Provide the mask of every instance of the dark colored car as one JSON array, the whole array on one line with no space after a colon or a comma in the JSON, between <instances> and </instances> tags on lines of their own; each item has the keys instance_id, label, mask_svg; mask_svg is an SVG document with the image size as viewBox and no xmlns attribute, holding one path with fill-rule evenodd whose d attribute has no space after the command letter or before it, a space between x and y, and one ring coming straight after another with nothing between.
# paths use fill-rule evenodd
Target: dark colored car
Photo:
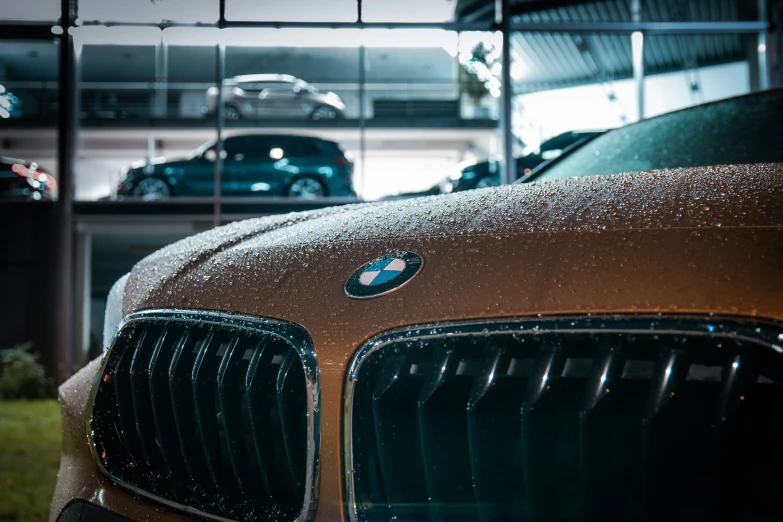
<instances>
[{"instance_id":1,"label":"dark colored car","mask_svg":"<svg viewBox=\"0 0 783 522\"><path fill-rule=\"evenodd\" d=\"M19 159L0 156L0 199L31 200L37 201L41 200L50 201L55 200L57 196L57 184L55 178L36 163Z\"/></svg>"},{"instance_id":2,"label":"dark colored car","mask_svg":"<svg viewBox=\"0 0 783 522\"><path fill-rule=\"evenodd\" d=\"M518 181L523 183L527 182L664 169L719 165L734 165L783 162L783 149L780 145L780 117L783 112L783 90L777 89L701 105L666 114L587 138L579 146L568 149L555 159L540 166Z\"/></svg>"},{"instance_id":3,"label":"dark colored car","mask_svg":"<svg viewBox=\"0 0 783 522\"><path fill-rule=\"evenodd\" d=\"M305 199L314 199L327 196L355 197L352 182L353 164L337 143L313 137L285 135L244 134L227 137L223 143L223 162L221 194L227 196L278 196ZM183 159L156 158L149 162L137 162L125 170L117 192L119 196L135 197L148 200L187 196L210 196L214 194L214 174L217 155L215 142L210 142L197 149L190 157Z\"/></svg>"},{"instance_id":4,"label":"dark colored car","mask_svg":"<svg viewBox=\"0 0 783 522\"><path fill-rule=\"evenodd\" d=\"M516 158L516 180L529 173L540 164L555 159L570 147L577 146L600 134L600 132L566 132L543 142L538 149L524 156ZM500 185L501 162L496 159L490 159L466 166L454 178L446 179L441 185L441 193L447 193L496 186Z\"/></svg>"}]
</instances>

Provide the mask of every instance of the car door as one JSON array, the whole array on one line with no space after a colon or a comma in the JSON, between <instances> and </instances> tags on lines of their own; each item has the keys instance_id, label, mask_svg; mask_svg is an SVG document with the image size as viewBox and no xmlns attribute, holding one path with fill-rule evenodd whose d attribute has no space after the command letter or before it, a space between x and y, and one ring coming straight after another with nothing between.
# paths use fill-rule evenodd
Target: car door
<instances>
[{"instance_id":1,"label":"car door","mask_svg":"<svg viewBox=\"0 0 783 522\"><path fill-rule=\"evenodd\" d=\"M176 164L170 162L161 166L164 175L176 181L175 193L180 196L212 196L214 192L214 180L216 153L216 147L214 143L202 153L189 160Z\"/></svg>"},{"instance_id":2,"label":"car door","mask_svg":"<svg viewBox=\"0 0 783 522\"><path fill-rule=\"evenodd\" d=\"M242 176L248 162L251 146L248 136L234 136L224 139L223 150L223 164L221 186L221 191L223 195L240 195L244 194Z\"/></svg>"},{"instance_id":3,"label":"car door","mask_svg":"<svg viewBox=\"0 0 783 522\"><path fill-rule=\"evenodd\" d=\"M275 82L270 84L266 98L268 108L270 117L283 119L301 116L302 112L299 106L299 95L294 89L295 84L290 82Z\"/></svg>"},{"instance_id":4,"label":"car door","mask_svg":"<svg viewBox=\"0 0 783 522\"><path fill-rule=\"evenodd\" d=\"M238 189L244 195L268 196L272 195L277 196L282 192L286 177L276 168L276 164L280 158L277 150L273 151L273 147L270 141L271 137L266 135L247 135L246 148L240 169Z\"/></svg>"},{"instance_id":5,"label":"car door","mask_svg":"<svg viewBox=\"0 0 783 522\"><path fill-rule=\"evenodd\" d=\"M269 105L266 101L267 91L268 84L256 82L242 82L233 88L231 101L242 108L240 110L244 116L249 116L263 117L268 116Z\"/></svg>"}]
</instances>

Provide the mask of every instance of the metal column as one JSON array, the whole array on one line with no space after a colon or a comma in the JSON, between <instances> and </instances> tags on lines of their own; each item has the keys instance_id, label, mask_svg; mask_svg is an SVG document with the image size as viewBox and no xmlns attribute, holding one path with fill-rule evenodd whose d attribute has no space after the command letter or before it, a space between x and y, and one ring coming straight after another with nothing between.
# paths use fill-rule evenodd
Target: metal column
<instances>
[{"instance_id":1,"label":"metal column","mask_svg":"<svg viewBox=\"0 0 783 522\"><path fill-rule=\"evenodd\" d=\"M168 80L168 49L161 36L161 40L156 47L155 78L156 85L155 86L154 107L153 114L158 118L167 116L168 94L168 90L167 86Z\"/></svg>"},{"instance_id":2,"label":"metal column","mask_svg":"<svg viewBox=\"0 0 783 522\"><path fill-rule=\"evenodd\" d=\"M758 85L759 89L770 89L770 79L768 63L767 39L767 29L758 33L757 41L758 63ZM758 0L758 19L762 22L768 22L767 0Z\"/></svg>"},{"instance_id":3,"label":"metal column","mask_svg":"<svg viewBox=\"0 0 783 522\"><path fill-rule=\"evenodd\" d=\"M359 174L362 188L362 193L366 193L366 135L366 113L365 109L366 97L366 50L363 44L359 48L359 131L360 153L360 160L361 166Z\"/></svg>"},{"instance_id":4,"label":"metal column","mask_svg":"<svg viewBox=\"0 0 783 522\"><path fill-rule=\"evenodd\" d=\"M52 342L56 364L56 377L59 383L63 381L73 372L73 330L72 326L74 317L73 302L73 224L72 207L74 190L73 173L76 143L78 108L78 88L76 76L78 72L76 52L70 29L75 26L77 11L76 0L61 0L61 22L62 33L59 37L59 86L58 109L58 173L59 197L55 205L53 215L53 258L52 311L55 317L55 329Z\"/></svg>"},{"instance_id":5,"label":"metal column","mask_svg":"<svg viewBox=\"0 0 783 522\"><path fill-rule=\"evenodd\" d=\"M223 156L223 133L224 119L223 88L223 80L225 76L225 45L222 43L217 43L216 52L217 100L217 106L215 111L216 117L216 125L217 137L215 149L216 155L214 164L213 221L213 226L218 226L222 223L221 212L221 205L222 189L221 182L222 178Z\"/></svg>"},{"instance_id":6,"label":"metal column","mask_svg":"<svg viewBox=\"0 0 783 522\"><path fill-rule=\"evenodd\" d=\"M502 55L502 68L501 89L502 105L500 118L502 134L503 154L503 168L500 174L500 184L509 184L516 180L516 162L513 156L513 132L512 128L513 108L513 87L511 75L511 48L510 44L511 32L511 15L510 0L501 0L501 9Z\"/></svg>"},{"instance_id":7,"label":"metal column","mask_svg":"<svg viewBox=\"0 0 783 522\"><path fill-rule=\"evenodd\" d=\"M92 293L91 289L92 277L92 233L84 230L76 230L75 234L74 277L74 309L75 313L74 322L74 347L73 366L74 370L83 366L89 361L91 342L91 307Z\"/></svg>"},{"instance_id":8,"label":"metal column","mask_svg":"<svg viewBox=\"0 0 783 522\"><path fill-rule=\"evenodd\" d=\"M644 33L641 31L636 31L631 34L632 60L633 73L637 95L637 110L638 120L644 119L645 115L645 91L644 78L645 74L644 67ZM642 23L642 0L631 0L631 13L633 23Z\"/></svg>"}]
</instances>

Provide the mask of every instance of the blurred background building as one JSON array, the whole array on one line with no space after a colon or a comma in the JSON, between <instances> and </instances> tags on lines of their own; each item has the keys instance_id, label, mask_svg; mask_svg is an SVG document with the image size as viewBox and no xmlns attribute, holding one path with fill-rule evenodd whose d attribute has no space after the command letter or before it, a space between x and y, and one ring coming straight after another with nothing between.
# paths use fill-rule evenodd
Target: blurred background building
<instances>
[{"instance_id":1,"label":"blurred background building","mask_svg":"<svg viewBox=\"0 0 783 522\"><path fill-rule=\"evenodd\" d=\"M486 175L476 187L511 182L523 172L523 156L550 159L562 150L550 138L617 127L673 110L781 84L779 21L783 11L780 0L168 0L28 0L0 5L0 168L0 206L3 228L0 258L1 311L0 348L32 339L51 370L63 378L100 351L102 316L109 287L142 257L173 241L217 225L249 217L393 197L441 193L469 164L485 164Z\"/></svg>"}]
</instances>

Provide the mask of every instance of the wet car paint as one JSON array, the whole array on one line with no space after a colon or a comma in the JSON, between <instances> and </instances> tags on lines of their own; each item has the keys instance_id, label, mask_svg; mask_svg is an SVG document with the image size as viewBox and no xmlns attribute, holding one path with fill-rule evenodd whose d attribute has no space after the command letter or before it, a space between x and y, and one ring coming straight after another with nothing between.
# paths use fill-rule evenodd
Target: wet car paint
<instances>
[{"instance_id":1,"label":"wet car paint","mask_svg":"<svg viewBox=\"0 0 783 522\"><path fill-rule=\"evenodd\" d=\"M338 520L344 517L341 425L345 371L355 351L369 338L396 327L466 319L568 314L631 313L721 314L783 320L783 212L778 199L783 187L783 164L664 170L519 185L409 201L358 205L250 220L214 229L162 249L136 265L128 281L123 313L155 308L220 310L281 319L303 325L312 336L320 369L322 429L319 502L316 520ZM52 520L71 499L85 499L135 519L180 520L184 515L139 499L99 477L84 434L84 409L97 362L93 362L60 388L65 435L62 466L52 509ZM425 260L425 267L410 283L389 295L366 301L352 300L344 294L344 282L368 261L397 250L417 251Z\"/></svg>"}]
</instances>

